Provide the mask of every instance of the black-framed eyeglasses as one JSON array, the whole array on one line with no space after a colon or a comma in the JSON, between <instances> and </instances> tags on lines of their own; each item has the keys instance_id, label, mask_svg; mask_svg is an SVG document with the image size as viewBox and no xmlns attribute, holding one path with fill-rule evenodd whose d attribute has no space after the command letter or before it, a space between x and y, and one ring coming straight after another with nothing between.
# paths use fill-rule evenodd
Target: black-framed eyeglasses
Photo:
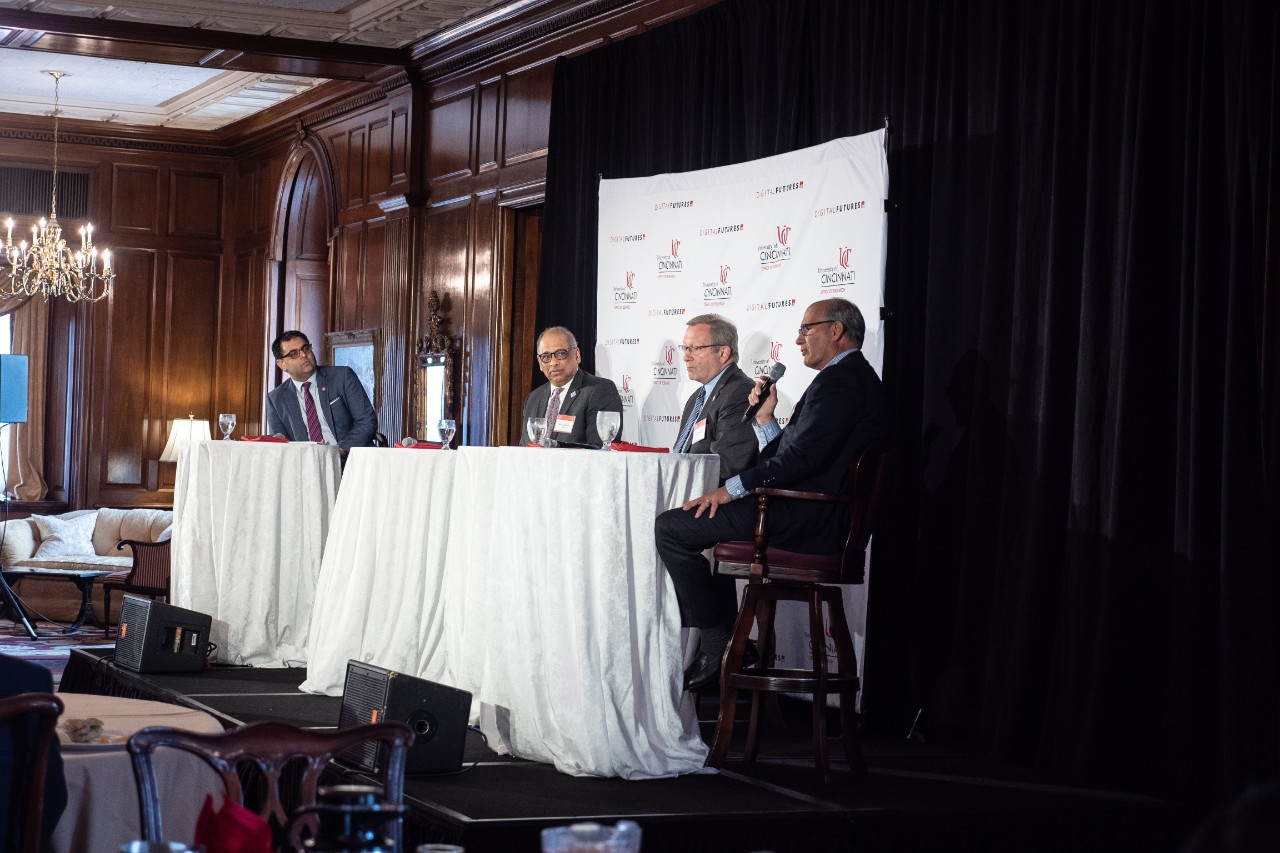
<instances>
[{"instance_id":1,"label":"black-framed eyeglasses","mask_svg":"<svg viewBox=\"0 0 1280 853\"><path fill-rule=\"evenodd\" d=\"M808 323L804 323L799 326L798 331L798 336L807 336L813 327L819 325L837 322L836 320L824 320Z\"/></svg>"},{"instance_id":2,"label":"black-framed eyeglasses","mask_svg":"<svg viewBox=\"0 0 1280 853\"><path fill-rule=\"evenodd\" d=\"M313 350L311 344L307 344L303 346L285 353L281 358L283 360L295 360L305 354L311 354Z\"/></svg>"},{"instance_id":3,"label":"black-framed eyeglasses","mask_svg":"<svg viewBox=\"0 0 1280 853\"><path fill-rule=\"evenodd\" d=\"M571 350L567 349L560 349L553 351L545 352L537 354L537 359L543 364L549 364L553 358L557 361L564 361L569 357Z\"/></svg>"},{"instance_id":4,"label":"black-framed eyeglasses","mask_svg":"<svg viewBox=\"0 0 1280 853\"><path fill-rule=\"evenodd\" d=\"M678 347L682 353L696 353L702 350L710 348L719 348L726 345L712 343L714 344L698 345L679 345Z\"/></svg>"}]
</instances>

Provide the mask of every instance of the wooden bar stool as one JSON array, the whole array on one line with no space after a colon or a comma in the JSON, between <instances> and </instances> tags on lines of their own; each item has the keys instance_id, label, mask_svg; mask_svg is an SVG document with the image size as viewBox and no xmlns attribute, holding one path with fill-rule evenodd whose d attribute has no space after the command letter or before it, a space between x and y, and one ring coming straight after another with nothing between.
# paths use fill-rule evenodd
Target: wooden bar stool
<instances>
[{"instance_id":1,"label":"wooden bar stool","mask_svg":"<svg viewBox=\"0 0 1280 853\"><path fill-rule=\"evenodd\" d=\"M856 655L844 610L841 585L863 583L866 550L887 485L890 467L887 443L871 442L854 459L843 492L836 494L757 488L759 512L754 541L723 542L714 549L716 573L749 578L721 671L720 706L714 741L706 764L721 767L730 746L738 690L751 691L752 701L744 759L754 761L759 745L761 693L813 693L813 750L817 768L825 783L832 781L826 754L826 695L839 694L842 737L848 759L856 773L867 770L858 741L854 703L859 687ZM848 533L842 550L824 554L805 554L768 546L768 510L770 497L841 503L849 505ZM807 603L812 656L808 669L781 669L766 665L774 661L776 603L784 599ZM750 668L742 665L751 627L756 626L761 660ZM837 671L829 673L825 643L828 625L837 653Z\"/></svg>"}]
</instances>

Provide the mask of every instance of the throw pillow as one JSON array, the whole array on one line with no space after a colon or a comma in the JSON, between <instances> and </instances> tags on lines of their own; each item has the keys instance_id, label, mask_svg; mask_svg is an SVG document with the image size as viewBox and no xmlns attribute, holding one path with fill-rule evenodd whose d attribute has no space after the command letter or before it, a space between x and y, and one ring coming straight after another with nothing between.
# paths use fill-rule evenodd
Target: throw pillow
<instances>
[{"instance_id":1,"label":"throw pillow","mask_svg":"<svg viewBox=\"0 0 1280 853\"><path fill-rule=\"evenodd\" d=\"M33 559L94 555L92 536L98 514L91 512L71 519L67 519L50 516L32 516L31 520L40 531L41 541Z\"/></svg>"}]
</instances>

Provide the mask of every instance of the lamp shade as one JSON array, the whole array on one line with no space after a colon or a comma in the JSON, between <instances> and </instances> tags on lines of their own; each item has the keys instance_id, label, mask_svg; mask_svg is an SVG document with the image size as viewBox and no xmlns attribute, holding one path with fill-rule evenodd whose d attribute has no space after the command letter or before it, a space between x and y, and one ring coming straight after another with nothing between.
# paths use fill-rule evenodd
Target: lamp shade
<instances>
[{"instance_id":1,"label":"lamp shade","mask_svg":"<svg viewBox=\"0 0 1280 853\"><path fill-rule=\"evenodd\" d=\"M166 444L159 461L176 462L178 458L178 450L181 443L192 440L210 440L212 436L210 420L198 419L191 417L184 419L175 419L171 421Z\"/></svg>"}]
</instances>

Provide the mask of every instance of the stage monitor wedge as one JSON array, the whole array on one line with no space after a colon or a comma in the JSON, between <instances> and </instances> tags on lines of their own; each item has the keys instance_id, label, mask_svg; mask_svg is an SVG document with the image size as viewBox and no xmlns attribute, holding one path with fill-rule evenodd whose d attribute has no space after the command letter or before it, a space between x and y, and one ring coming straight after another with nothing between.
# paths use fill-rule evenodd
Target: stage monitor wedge
<instances>
[{"instance_id":1,"label":"stage monitor wedge","mask_svg":"<svg viewBox=\"0 0 1280 853\"><path fill-rule=\"evenodd\" d=\"M122 599L115 662L118 666L140 673L153 673L199 671L204 668L212 621L211 616L127 593Z\"/></svg>"},{"instance_id":2,"label":"stage monitor wedge","mask_svg":"<svg viewBox=\"0 0 1280 853\"><path fill-rule=\"evenodd\" d=\"M470 692L350 659L348 664L338 725L342 729L381 722L403 722L414 732L414 743L409 750L406 765L406 774L457 772L461 768L472 698ZM382 750L373 742L344 751L343 758L367 772L380 772L382 768Z\"/></svg>"}]
</instances>

